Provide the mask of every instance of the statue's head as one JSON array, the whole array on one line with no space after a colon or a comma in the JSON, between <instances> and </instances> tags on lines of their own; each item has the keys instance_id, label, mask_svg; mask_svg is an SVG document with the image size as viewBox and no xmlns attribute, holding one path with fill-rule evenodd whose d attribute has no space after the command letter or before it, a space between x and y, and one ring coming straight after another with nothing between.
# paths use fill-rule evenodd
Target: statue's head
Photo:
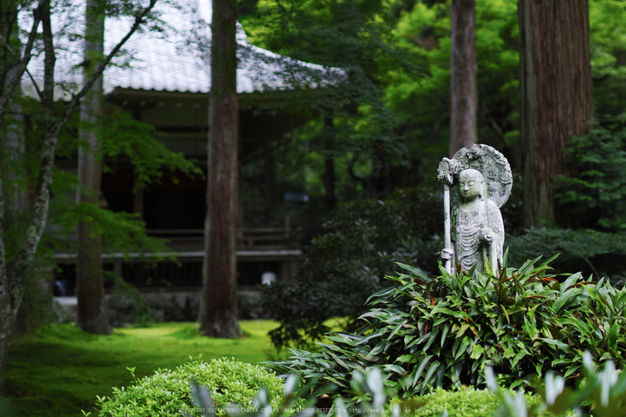
<instances>
[{"instance_id":1,"label":"statue's head","mask_svg":"<svg viewBox=\"0 0 626 417\"><path fill-rule=\"evenodd\" d=\"M459 176L459 190L460 194L464 199L468 200L472 200L478 197L482 197L484 189L484 180L481 172L474 169L466 169L461 172Z\"/></svg>"}]
</instances>

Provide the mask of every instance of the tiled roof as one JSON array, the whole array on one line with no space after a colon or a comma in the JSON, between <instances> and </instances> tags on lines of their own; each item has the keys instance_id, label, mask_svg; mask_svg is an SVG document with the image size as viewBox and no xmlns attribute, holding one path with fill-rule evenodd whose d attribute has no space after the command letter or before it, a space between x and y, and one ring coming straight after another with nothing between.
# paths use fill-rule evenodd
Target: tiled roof
<instances>
[{"instance_id":1,"label":"tiled roof","mask_svg":"<svg viewBox=\"0 0 626 417\"><path fill-rule=\"evenodd\" d=\"M209 46L210 31L207 23L202 20L191 0L179 0L179 9L164 4L156 6L161 19L168 26L164 32L146 31L135 33L124 46L125 54L113 61L118 65L109 66L104 72L104 86L105 94L117 88L178 92L193 92L208 93L211 88ZM342 77L343 72L333 69L326 69L321 66L292 60L246 43L244 30L239 25L238 40L240 47L238 54L237 89L239 93L294 88L294 72L286 69L295 67L299 69L298 80L299 85L315 88L321 84L334 83L333 78ZM57 41L57 60L55 68L55 81L61 83L54 94L59 98L81 84L82 43L69 41L59 37L65 42ZM116 42L126 34L131 23L129 19L107 19L105 23L105 51L110 51ZM84 6L77 5L75 10L56 14L57 27L67 29L70 25L63 26L66 21L81 21ZM43 77L43 55L32 59L28 67L39 85ZM32 83L26 76L23 83L24 91L34 95ZM73 23L79 33L83 23ZM200 34L191 44L192 33Z\"/></svg>"}]
</instances>

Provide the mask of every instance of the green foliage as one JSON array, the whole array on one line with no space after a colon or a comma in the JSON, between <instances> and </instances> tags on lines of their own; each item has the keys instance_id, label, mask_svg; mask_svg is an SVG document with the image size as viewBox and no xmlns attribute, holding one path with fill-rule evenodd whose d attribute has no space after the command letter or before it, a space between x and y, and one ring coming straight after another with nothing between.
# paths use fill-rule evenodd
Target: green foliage
<instances>
[{"instance_id":1,"label":"green foliage","mask_svg":"<svg viewBox=\"0 0 626 417\"><path fill-rule=\"evenodd\" d=\"M518 392L514 397L507 391L499 388L492 370L488 369L486 373L489 387L498 397L502 404L496 415L498 417L531 417L540 415L544 409L556 413L562 413L568 411L573 415L582 416L613 417L623 416L626 412L626 374L616 370L613 361L607 361L604 370L598 371L589 352L585 352L583 356L584 372L584 380L574 389L568 387L562 376L557 376L552 372L547 373L544 384L536 383L536 391L541 395L542 403L540 408L527 403L522 395Z\"/></svg>"},{"instance_id":2,"label":"green foliage","mask_svg":"<svg viewBox=\"0 0 626 417\"><path fill-rule=\"evenodd\" d=\"M395 392L394 387L386 386L384 378L377 366L370 369L354 373L350 380L350 384L354 391L362 394L362 399L358 404L349 406L340 398L335 399L331 408L318 407L312 408L313 400L320 396L321 391L313 391L309 385L299 391L307 393L304 399L299 399L295 388L298 383L297 378L292 374L288 376L285 386L285 399L279 408L271 408L265 388L261 389L255 397L255 406L245 412L235 405L230 407L230 416L260 417L268 414L266 410L271 409L271 414L277 417L288 415L296 412L295 417L316 416L355 416L362 415L374 417L404 417L482 417L496 415L502 397L505 401L513 394L512 390L496 390L495 394L485 390L476 390L472 388L464 388L458 391L450 391L438 390L426 396L403 399L394 398L388 401L389 395ZM203 417L215 417L214 406L209 390L205 387L199 387L192 380L192 393L195 405L199 406ZM541 396L519 394L525 411L527 403L535 416L542 417L555 416L552 411L539 408L543 403ZM555 415L572 417L577 415L572 409ZM515 417L525 415L521 409Z\"/></svg>"},{"instance_id":3,"label":"green foliage","mask_svg":"<svg viewBox=\"0 0 626 417\"><path fill-rule=\"evenodd\" d=\"M385 78L385 101L401 121L398 130L404 137L411 153L410 158L412 164L424 164L419 168L425 173L434 172L442 155L447 154L449 130L450 98L450 51L451 47L450 2L435 2L417 1L412 8L401 15L393 33L394 42L408 55L416 58L423 72L417 77L407 74L400 68L391 69ZM519 135L519 67L517 7L517 0L488 0L476 2L477 87L480 100L477 114L478 136L481 142L489 144L510 154Z\"/></svg>"},{"instance_id":4,"label":"green foliage","mask_svg":"<svg viewBox=\"0 0 626 417\"><path fill-rule=\"evenodd\" d=\"M608 125L618 123L623 127L626 122L626 113L624 105L624 97L626 93L626 32L623 22L626 17L626 4L619 0L594 0L589 2L590 40L591 66L594 85L593 94L594 104L596 112L599 116L600 122Z\"/></svg>"},{"instance_id":5,"label":"green foliage","mask_svg":"<svg viewBox=\"0 0 626 417\"><path fill-rule=\"evenodd\" d=\"M131 385L133 380L126 367L130 365L136 367L135 374L139 378L153 374L158 369L173 369L189 361L189 356L201 356L207 362L214 358L234 357L238 360L254 364L277 357L266 333L277 324L266 320L240 321L246 337L236 340L208 338L198 334L194 323L158 323L146 328L116 328L111 336L92 335L82 331L72 324L44 326L32 334L12 340L5 375L4 391L0 397L0 416L23 417L82 417L81 409L93 412L97 396L110 396L114 386L120 387Z\"/></svg>"},{"instance_id":6,"label":"green foliage","mask_svg":"<svg viewBox=\"0 0 626 417\"><path fill-rule=\"evenodd\" d=\"M574 175L570 177L559 176L559 192L555 195L560 204L567 204L583 227L589 227L600 228L604 230L621 231L626 230L626 128L615 132L605 128L598 126L588 135L584 137L574 137L569 140L568 155L572 162Z\"/></svg>"},{"instance_id":7,"label":"green foliage","mask_svg":"<svg viewBox=\"0 0 626 417\"><path fill-rule=\"evenodd\" d=\"M499 396L488 390L477 390L472 387L464 387L455 391L447 391L442 389L438 389L427 395L406 400L394 399L391 404L397 403L405 410L404 415L418 417L438 417L446 413L448 417L481 417L494 415L500 406L501 402ZM536 408L543 402L540 396L525 393L524 398L527 405L532 408ZM552 412L546 411L538 414L538 416L546 417L555 415ZM575 416L574 412L572 411L567 414L563 414L569 416ZM510 395L515 393L511 390L504 390Z\"/></svg>"},{"instance_id":8,"label":"green foliage","mask_svg":"<svg viewBox=\"0 0 626 417\"><path fill-rule=\"evenodd\" d=\"M341 68L342 72L327 71L317 84L329 87L323 89L299 91L274 103L263 105L271 110L279 106L292 110L296 108L321 113L333 123L311 141L312 149L332 156L352 152L374 161L378 165L397 165L403 162L406 148L394 130L396 121L394 115L382 100L384 77L389 68L401 67L414 76L419 76L406 54L399 53L391 42L389 36L393 23L387 19L390 3L378 0L350 0L346 1L294 0L285 1L263 0L257 3L255 8L242 16L242 21L250 42L285 56L322 65L328 68ZM288 79L298 82L303 78L302 69L286 64L286 71L290 73Z\"/></svg>"},{"instance_id":9,"label":"green foliage","mask_svg":"<svg viewBox=\"0 0 626 417\"><path fill-rule=\"evenodd\" d=\"M273 342L279 348L292 344L302 347L311 341L318 340L330 329L323 323L331 317L349 317L351 325L364 310L363 304L370 295L387 283L379 278L397 269L393 262L416 263L425 267L435 264L439 241L434 237L439 231L441 213L438 194L431 189L423 188L398 190L385 200L359 200L341 205L335 212L333 219L324 225L325 234L315 238L310 246L306 249L305 262L299 271L296 284L292 286L282 283L276 283L263 290L263 309L282 326L269 332Z\"/></svg>"},{"instance_id":10,"label":"green foliage","mask_svg":"<svg viewBox=\"0 0 626 417\"><path fill-rule=\"evenodd\" d=\"M234 360L221 358L208 363L194 360L173 370L159 370L154 375L139 379L131 387L114 388L112 397L99 397L100 416L180 416L183 411L192 409L190 379L209 386L218 416L225 415L225 411L219 409L225 407L230 403L238 403L244 406L252 406L254 394L262 387L266 389L272 404L275 406L281 403L283 383L272 373L257 365L252 365ZM134 368L129 369L134 375Z\"/></svg>"},{"instance_id":11,"label":"green foliage","mask_svg":"<svg viewBox=\"0 0 626 417\"><path fill-rule=\"evenodd\" d=\"M105 115L98 121L102 134L101 143L102 157L108 157L113 158L124 155L130 158L136 180L135 188L153 182L157 182L165 170L176 171L183 175L202 175L202 170L195 165L194 161L185 159L182 153L176 153L169 150L164 143L160 141L162 137L152 125L135 120L131 116L120 111L115 111Z\"/></svg>"},{"instance_id":12,"label":"green foliage","mask_svg":"<svg viewBox=\"0 0 626 417\"><path fill-rule=\"evenodd\" d=\"M530 260L518 269L505 267L499 275L462 273L452 276L443 271L441 276L431 278L418 269L403 265L407 273L392 278L397 286L381 290L369 299L370 311L359 317L368 323L357 332L327 335L333 344L321 344L318 352L293 350L291 359L271 364L273 368L282 373L296 372L307 380L318 378L321 384L336 384L339 391L353 400L357 400L349 385L349 376L353 371L377 365L393 381L398 381L402 395L428 392L431 388L467 385L481 387L485 385L485 366L493 367L500 381L512 389L527 385L535 375L543 375L550 370L562 373L566 379L577 377L582 368L582 354L586 349L599 360L614 359L619 367L623 367L626 347L626 327L624 321L626 290L617 290L601 279L597 284L583 280L581 274L572 274L562 283L547 274L548 260L536 268Z\"/></svg>"},{"instance_id":13,"label":"green foliage","mask_svg":"<svg viewBox=\"0 0 626 417\"><path fill-rule=\"evenodd\" d=\"M576 230L548 228L528 230L525 234L518 236L507 236L506 244L509 248L509 255L508 260L510 265L520 265L527 259L533 259L539 256L551 257L560 255L553 263L556 271L561 272L574 269L583 270L594 274L597 280L606 273L611 276L623 274L624 268L624 257L626 253L626 236L622 233L608 233L591 230Z\"/></svg>"},{"instance_id":14,"label":"green foliage","mask_svg":"<svg viewBox=\"0 0 626 417\"><path fill-rule=\"evenodd\" d=\"M378 368L374 367L369 370L356 372L351 379L351 385L355 391L367 394L368 398L356 407L347 408L340 398L335 400L330 415L346 416L359 415L379 416L466 417L478 416L511 417L583 416L614 417L623 416L626 411L624 404L626 397L626 375L615 370L613 362L608 360L603 371L597 371L589 352L585 352L583 360L585 377L576 389L567 388L564 378L549 371L545 378L545 383L536 382L536 390L541 395L531 395L500 388L492 369L488 367L486 371L487 382L491 391L463 388L458 391L447 391L439 389L428 395L401 400L396 398L387 403L387 394L394 389L385 388L383 378ZM292 389L297 383L294 375L289 375L285 389L285 403L277 410L272 410L277 417L284 416L289 407L296 404ZM204 387L199 388L192 383L194 403L204 410L213 410L213 405L209 391ZM235 412L230 415L251 417L265 415L258 411L265 406L270 406L265 392L261 389L255 398L256 410L247 413ZM310 410L300 408L297 417L328 415L324 409ZM206 417L213 417L214 413L206 411L201 414Z\"/></svg>"},{"instance_id":15,"label":"green foliage","mask_svg":"<svg viewBox=\"0 0 626 417\"><path fill-rule=\"evenodd\" d=\"M267 390L263 387L254 397L254 407L243 412L238 405L234 405L228 415L233 416L259 417L271 414L277 417L292 415L296 417L302 417L338 415L342 416L359 415L382 416L383 408L387 399L387 390L384 386L381 374L377 367L362 373L356 373L350 381L355 391L362 394L363 400L358 404L348 409L341 399L337 398L333 403L331 408L318 407L313 409L316 399L324 394L324 390L314 390L311 383L297 389L299 382L298 378L292 374L287 377L284 389L284 401L276 408L270 401ZM200 387L192 380L192 394L194 402L201 412L203 417L215 417L215 409L211 394L205 386ZM308 393L304 398L299 398L298 391ZM398 417L399 413L394 411L394 417Z\"/></svg>"}]
</instances>

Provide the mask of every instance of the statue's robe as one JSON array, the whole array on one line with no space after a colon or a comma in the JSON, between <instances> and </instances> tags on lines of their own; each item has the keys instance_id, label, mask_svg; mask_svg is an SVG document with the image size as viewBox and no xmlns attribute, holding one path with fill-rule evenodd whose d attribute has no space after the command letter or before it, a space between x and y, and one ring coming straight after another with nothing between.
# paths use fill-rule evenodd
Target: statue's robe
<instances>
[{"instance_id":1,"label":"statue's robe","mask_svg":"<svg viewBox=\"0 0 626 417\"><path fill-rule=\"evenodd\" d=\"M455 253L456 263L461 265L462 270L468 271L476 264L476 271L485 271L486 259L488 259L493 270L502 264L504 237L504 227L502 217L498 207L492 200L480 197L469 203L462 203L457 206L455 215L456 225ZM483 241L483 232L492 231L493 238L490 244Z\"/></svg>"}]
</instances>

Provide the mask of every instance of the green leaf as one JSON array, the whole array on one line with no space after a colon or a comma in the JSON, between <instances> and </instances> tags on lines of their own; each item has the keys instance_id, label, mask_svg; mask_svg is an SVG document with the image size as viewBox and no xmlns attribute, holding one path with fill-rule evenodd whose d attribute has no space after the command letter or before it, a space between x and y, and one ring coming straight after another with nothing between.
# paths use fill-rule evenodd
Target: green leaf
<instances>
[{"instance_id":1,"label":"green leaf","mask_svg":"<svg viewBox=\"0 0 626 417\"><path fill-rule=\"evenodd\" d=\"M430 366L428 371L424 379L424 383L423 386L430 383L434 376L435 371L436 372L440 365L440 361L434 361Z\"/></svg>"},{"instance_id":2,"label":"green leaf","mask_svg":"<svg viewBox=\"0 0 626 417\"><path fill-rule=\"evenodd\" d=\"M475 360L480 358L480 357L484 352L485 350L483 346L479 344L474 344L472 348L472 352L470 356L470 358Z\"/></svg>"},{"instance_id":3,"label":"green leaf","mask_svg":"<svg viewBox=\"0 0 626 417\"><path fill-rule=\"evenodd\" d=\"M433 358L433 355L427 355L422 361L419 366L414 372L414 374L412 378L411 386L415 387L417 384L422 373L424 369L432 358Z\"/></svg>"},{"instance_id":4,"label":"green leaf","mask_svg":"<svg viewBox=\"0 0 626 417\"><path fill-rule=\"evenodd\" d=\"M540 338L540 340L544 341L544 342L561 349L568 351L570 350L570 346L564 343L554 339L544 338Z\"/></svg>"},{"instance_id":5,"label":"green leaf","mask_svg":"<svg viewBox=\"0 0 626 417\"><path fill-rule=\"evenodd\" d=\"M442 332L441 340L441 344L440 346L442 349L446 341L446 338L450 329L452 326L449 322L444 328Z\"/></svg>"},{"instance_id":6,"label":"green leaf","mask_svg":"<svg viewBox=\"0 0 626 417\"><path fill-rule=\"evenodd\" d=\"M461 337L469 327L469 324L466 323L462 325L457 333L455 338L457 339Z\"/></svg>"}]
</instances>

